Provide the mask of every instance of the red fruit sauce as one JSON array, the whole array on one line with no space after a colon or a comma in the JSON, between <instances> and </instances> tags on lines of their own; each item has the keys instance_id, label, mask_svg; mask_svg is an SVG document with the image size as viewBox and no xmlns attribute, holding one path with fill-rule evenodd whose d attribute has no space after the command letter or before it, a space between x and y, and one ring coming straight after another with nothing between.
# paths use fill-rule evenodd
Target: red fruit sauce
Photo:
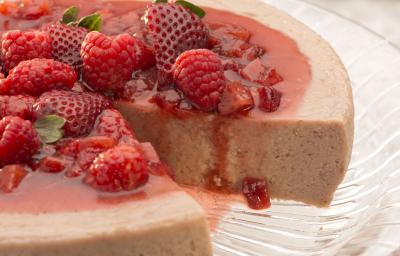
<instances>
[{"instance_id":1,"label":"red fruit sauce","mask_svg":"<svg viewBox=\"0 0 400 256\"><path fill-rule=\"evenodd\" d=\"M156 196L162 196L180 189L169 177L152 175L148 183L144 186L131 192L110 194L97 191L87 185L83 185L81 179L67 178L64 173L52 174L41 172L32 172L26 176L18 188L13 193L5 195L0 192L0 212L21 213L31 213L88 210L101 209L125 202L130 202ZM268 67L273 67L283 80L281 83L278 74L267 74L278 82L274 87L280 91L283 95L280 107L275 113L265 113L256 107L249 111L245 118L284 118L294 115L311 81L311 71L306 57L301 54L295 42L278 31L267 27L252 19L227 12L206 8L207 15L203 20L208 24L236 24L246 28L248 32L244 31L235 31L240 38L246 38L251 35L250 43L263 48L267 53L261 57L261 62ZM28 30L37 28L46 23L58 20L67 7L74 5L80 8L80 15L83 16L98 10L103 16L104 22L103 33L110 34L118 34L124 32L138 32L141 28L140 17L147 2L116 1L106 2L92 0L88 1L71 0L67 1L57 0L47 4L42 8L32 8L34 15L23 16L13 15L4 6L0 6L0 12L9 14L5 16L0 15L0 34L7 30L14 29ZM127 90L126 94L131 100L147 102L155 95L154 86L154 79L156 72L147 70L148 78L129 82L134 84L134 90ZM249 183L245 180L245 187L252 202L257 202L252 207L267 207L267 194L262 195L263 188L261 182ZM216 141L221 149L220 170L224 169L226 158L223 136L219 136L222 132L216 131ZM212 200L199 199L207 210L213 206L213 200L219 200L219 195L213 195ZM246 52L246 58L252 59L264 50L256 47ZM237 79L246 84L245 79L236 73L226 72L227 79ZM177 101L181 109L185 111L192 110L187 104ZM155 99L154 104L165 105L160 99ZM256 98L257 90L251 93ZM227 203L226 196L222 196ZM136 9L140 9L137 13Z\"/></svg>"}]
</instances>

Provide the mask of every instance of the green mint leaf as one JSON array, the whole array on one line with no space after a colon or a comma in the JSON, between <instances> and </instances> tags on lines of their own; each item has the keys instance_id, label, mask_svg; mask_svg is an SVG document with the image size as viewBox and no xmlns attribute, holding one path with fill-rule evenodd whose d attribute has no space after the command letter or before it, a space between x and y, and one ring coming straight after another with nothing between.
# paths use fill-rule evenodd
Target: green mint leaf
<instances>
[{"instance_id":1,"label":"green mint leaf","mask_svg":"<svg viewBox=\"0 0 400 256\"><path fill-rule=\"evenodd\" d=\"M161 3L168 3L168 0L153 0L152 2L156 4Z\"/></svg>"},{"instance_id":2,"label":"green mint leaf","mask_svg":"<svg viewBox=\"0 0 400 256\"><path fill-rule=\"evenodd\" d=\"M77 20L78 14L78 8L74 6L73 6L69 8L64 12L61 22L65 24L68 24Z\"/></svg>"},{"instance_id":3,"label":"green mint leaf","mask_svg":"<svg viewBox=\"0 0 400 256\"><path fill-rule=\"evenodd\" d=\"M100 14L99 13L95 13L84 17L78 22L78 26L81 27L83 27L89 30L90 31L99 31L101 27L102 22L102 18Z\"/></svg>"},{"instance_id":4,"label":"green mint leaf","mask_svg":"<svg viewBox=\"0 0 400 256\"><path fill-rule=\"evenodd\" d=\"M206 15L206 12L201 8L189 2L183 0L179 0L175 2L175 4L180 5L191 10L191 11L199 17L202 18Z\"/></svg>"},{"instance_id":5,"label":"green mint leaf","mask_svg":"<svg viewBox=\"0 0 400 256\"><path fill-rule=\"evenodd\" d=\"M34 126L43 144L49 144L54 143L63 138L64 134L64 130L62 129L65 124L66 120L63 118L56 115L47 115L42 118L38 119L34 124Z\"/></svg>"}]
</instances>

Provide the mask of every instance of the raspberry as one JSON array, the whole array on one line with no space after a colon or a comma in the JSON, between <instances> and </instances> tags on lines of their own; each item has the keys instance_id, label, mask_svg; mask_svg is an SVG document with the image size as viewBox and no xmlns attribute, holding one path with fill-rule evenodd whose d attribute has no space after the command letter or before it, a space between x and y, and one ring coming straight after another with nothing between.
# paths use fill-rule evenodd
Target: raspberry
<instances>
[{"instance_id":1,"label":"raspberry","mask_svg":"<svg viewBox=\"0 0 400 256\"><path fill-rule=\"evenodd\" d=\"M85 37L88 32L85 28L81 27L73 26L60 23L55 23L44 26L41 31L48 33L52 40L52 55L55 60L68 64L78 70L82 65L82 60L80 56L80 52L82 43Z\"/></svg>"},{"instance_id":2,"label":"raspberry","mask_svg":"<svg viewBox=\"0 0 400 256\"><path fill-rule=\"evenodd\" d=\"M145 70L155 65L156 63L155 57L153 51L143 42L138 39L135 38L136 44L135 42L134 48L135 46L136 63L135 65L136 69Z\"/></svg>"},{"instance_id":3,"label":"raspberry","mask_svg":"<svg viewBox=\"0 0 400 256\"><path fill-rule=\"evenodd\" d=\"M113 91L122 89L127 81L131 79L132 73L136 66L135 45L137 41L133 37L128 34L122 34L115 37L109 37L98 32L93 31L87 35L82 45L81 54L84 66L83 67L83 80L93 89L99 91Z\"/></svg>"},{"instance_id":4,"label":"raspberry","mask_svg":"<svg viewBox=\"0 0 400 256\"><path fill-rule=\"evenodd\" d=\"M146 183L149 179L147 162L144 158L143 154L139 148L133 146L123 145L119 145L99 155L90 167L86 176L85 181L93 187L103 191L116 192L124 190L132 190Z\"/></svg>"},{"instance_id":5,"label":"raspberry","mask_svg":"<svg viewBox=\"0 0 400 256\"><path fill-rule=\"evenodd\" d=\"M128 123L117 110L108 109L103 111L98 117L94 126L93 130L92 135L97 136L107 136L112 138L119 143L136 144L137 142L135 135Z\"/></svg>"},{"instance_id":6,"label":"raspberry","mask_svg":"<svg viewBox=\"0 0 400 256\"><path fill-rule=\"evenodd\" d=\"M161 86L165 86L172 82L172 68L176 59L182 52L193 49L205 48L207 46L209 33L208 30L200 18L188 9L176 4L171 3L167 4L154 4L149 6L144 17L150 33L156 57L157 65L159 72L159 83Z\"/></svg>"},{"instance_id":7,"label":"raspberry","mask_svg":"<svg viewBox=\"0 0 400 256\"><path fill-rule=\"evenodd\" d=\"M258 89L259 96L260 98L259 107L260 109L266 112L273 112L277 111L280 105L281 101L282 93L279 91L271 87L262 87Z\"/></svg>"},{"instance_id":8,"label":"raspberry","mask_svg":"<svg viewBox=\"0 0 400 256\"><path fill-rule=\"evenodd\" d=\"M21 61L28 60L36 58L51 58L52 54L52 41L49 35L43 32L37 31L32 31L24 32L16 30L6 32L2 36L2 49L1 49L3 64L5 69L9 70L18 65Z\"/></svg>"},{"instance_id":9,"label":"raspberry","mask_svg":"<svg viewBox=\"0 0 400 256\"><path fill-rule=\"evenodd\" d=\"M21 119L20 117L7 116L0 120L0 166L2 165L18 163L27 162L39 151L40 147L40 143L39 138L37 134L30 121Z\"/></svg>"},{"instance_id":10,"label":"raspberry","mask_svg":"<svg viewBox=\"0 0 400 256\"><path fill-rule=\"evenodd\" d=\"M21 95L13 96L6 96L2 95L4 96L0 96L0 118L2 118L6 116L18 116L24 119L31 119L32 117L33 106L35 102L35 98L30 96Z\"/></svg>"},{"instance_id":11,"label":"raspberry","mask_svg":"<svg viewBox=\"0 0 400 256\"><path fill-rule=\"evenodd\" d=\"M251 93L249 89L241 84L240 82L232 82L227 85L223 93L220 104L218 105L218 109L219 113L223 115L227 115L239 113L246 110L249 110L254 107L254 101Z\"/></svg>"},{"instance_id":12,"label":"raspberry","mask_svg":"<svg viewBox=\"0 0 400 256\"><path fill-rule=\"evenodd\" d=\"M7 165L0 169L0 188L3 192L8 193L10 193L17 188L22 181L26 176L28 173L23 166L19 165Z\"/></svg>"},{"instance_id":13,"label":"raspberry","mask_svg":"<svg viewBox=\"0 0 400 256\"><path fill-rule=\"evenodd\" d=\"M66 120L66 124L64 125L65 135L75 137L87 134L91 131L94 123L97 117L104 109L108 108L112 105L109 100L103 96L98 94L86 92L78 92L70 91L55 90L45 93L40 96L34 106L34 115L36 119L48 115L57 115L64 118Z\"/></svg>"},{"instance_id":14,"label":"raspberry","mask_svg":"<svg viewBox=\"0 0 400 256\"><path fill-rule=\"evenodd\" d=\"M222 63L218 56L210 50L202 49L186 51L178 57L174 66L173 75L176 85L183 93L188 100L197 108L204 111L212 111L216 109L220 101L221 94L224 90L225 86L225 78Z\"/></svg>"},{"instance_id":15,"label":"raspberry","mask_svg":"<svg viewBox=\"0 0 400 256\"><path fill-rule=\"evenodd\" d=\"M267 184L265 180L247 177L243 180L242 189L242 191L245 196L247 201L250 208L257 210L266 209L270 207L271 205L270 199L268 193L268 189Z\"/></svg>"},{"instance_id":16,"label":"raspberry","mask_svg":"<svg viewBox=\"0 0 400 256\"><path fill-rule=\"evenodd\" d=\"M27 94L35 96L38 96L47 91L54 89L71 89L74 85L77 79L77 75L71 66L60 62L49 59L31 59L33 60L22 61L14 68L10 72L4 83L9 89L8 94L14 95L21 94Z\"/></svg>"}]
</instances>

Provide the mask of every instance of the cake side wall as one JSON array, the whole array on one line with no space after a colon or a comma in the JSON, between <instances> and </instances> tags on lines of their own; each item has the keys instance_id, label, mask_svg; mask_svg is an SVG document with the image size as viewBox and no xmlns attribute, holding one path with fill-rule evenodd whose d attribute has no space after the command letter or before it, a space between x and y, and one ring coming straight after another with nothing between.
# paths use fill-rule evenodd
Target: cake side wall
<instances>
[{"instance_id":1,"label":"cake side wall","mask_svg":"<svg viewBox=\"0 0 400 256\"><path fill-rule=\"evenodd\" d=\"M167 195L136 202L124 204L105 210L43 214L0 214L1 223L0 244L0 256L108 256L112 255L125 256L162 256L179 255L212 256L211 240L209 233L209 229L204 212L199 205L184 192L174 192Z\"/></svg>"}]
</instances>

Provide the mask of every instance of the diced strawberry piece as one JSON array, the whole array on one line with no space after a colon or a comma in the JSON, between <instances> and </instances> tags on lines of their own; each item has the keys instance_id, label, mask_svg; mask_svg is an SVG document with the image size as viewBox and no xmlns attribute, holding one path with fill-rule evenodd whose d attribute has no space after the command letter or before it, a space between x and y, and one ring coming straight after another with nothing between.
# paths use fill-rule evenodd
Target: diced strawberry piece
<instances>
[{"instance_id":1,"label":"diced strawberry piece","mask_svg":"<svg viewBox=\"0 0 400 256\"><path fill-rule=\"evenodd\" d=\"M271 205L270 199L268 193L268 188L267 183L265 180L254 178L246 177L243 181L242 188L242 192L244 195L247 201L249 207L256 210L266 209L270 207Z\"/></svg>"},{"instance_id":2,"label":"diced strawberry piece","mask_svg":"<svg viewBox=\"0 0 400 256\"><path fill-rule=\"evenodd\" d=\"M211 40L209 40L209 44L212 49L219 54L224 56L241 58L245 53L251 46L249 42L251 34L248 30L242 27L237 25L223 24L210 24L211 32Z\"/></svg>"},{"instance_id":3,"label":"diced strawberry piece","mask_svg":"<svg viewBox=\"0 0 400 256\"><path fill-rule=\"evenodd\" d=\"M48 156L40 160L39 168L38 168L40 171L52 173L58 173L63 171L69 167L72 163L72 160L64 158L51 156Z\"/></svg>"},{"instance_id":4,"label":"diced strawberry piece","mask_svg":"<svg viewBox=\"0 0 400 256\"><path fill-rule=\"evenodd\" d=\"M249 110L254 107L254 101L251 93L249 89L241 84L240 82L230 82L227 86L222 94L221 101L218 106L218 110L220 114L225 115L229 115L239 113L246 110Z\"/></svg>"},{"instance_id":5,"label":"diced strawberry piece","mask_svg":"<svg viewBox=\"0 0 400 256\"><path fill-rule=\"evenodd\" d=\"M266 50L258 46L251 46L250 48L245 51L242 57L245 61L253 61L257 59L258 58L262 57L265 54Z\"/></svg>"},{"instance_id":6,"label":"diced strawberry piece","mask_svg":"<svg viewBox=\"0 0 400 256\"><path fill-rule=\"evenodd\" d=\"M16 189L27 175L28 173L23 166L19 165L7 165L0 169L0 188L3 192L8 193L9 193Z\"/></svg>"},{"instance_id":7,"label":"diced strawberry piece","mask_svg":"<svg viewBox=\"0 0 400 256\"><path fill-rule=\"evenodd\" d=\"M264 65L259 58L257 58L246 66L245 68L240 71L240 75L245 79L249 81L258 83L264 86L272 86L282 81L283 81L283 79L277 72L274 68L270 68Z\"/></svg>"},{"instance_id":8,"label":"diced strawberry piece","mask_svg":"<svg viewBox=\"0 0 400 256\"><path fill-rule=\"evenodd\" d=\"M259 104L259 108L263 111L268 112L274 112L278 110L281 102L282 93L275 89L271 87L262 87L258 89L258 91L260 100Z\"/></svg>"}]
</instances>

